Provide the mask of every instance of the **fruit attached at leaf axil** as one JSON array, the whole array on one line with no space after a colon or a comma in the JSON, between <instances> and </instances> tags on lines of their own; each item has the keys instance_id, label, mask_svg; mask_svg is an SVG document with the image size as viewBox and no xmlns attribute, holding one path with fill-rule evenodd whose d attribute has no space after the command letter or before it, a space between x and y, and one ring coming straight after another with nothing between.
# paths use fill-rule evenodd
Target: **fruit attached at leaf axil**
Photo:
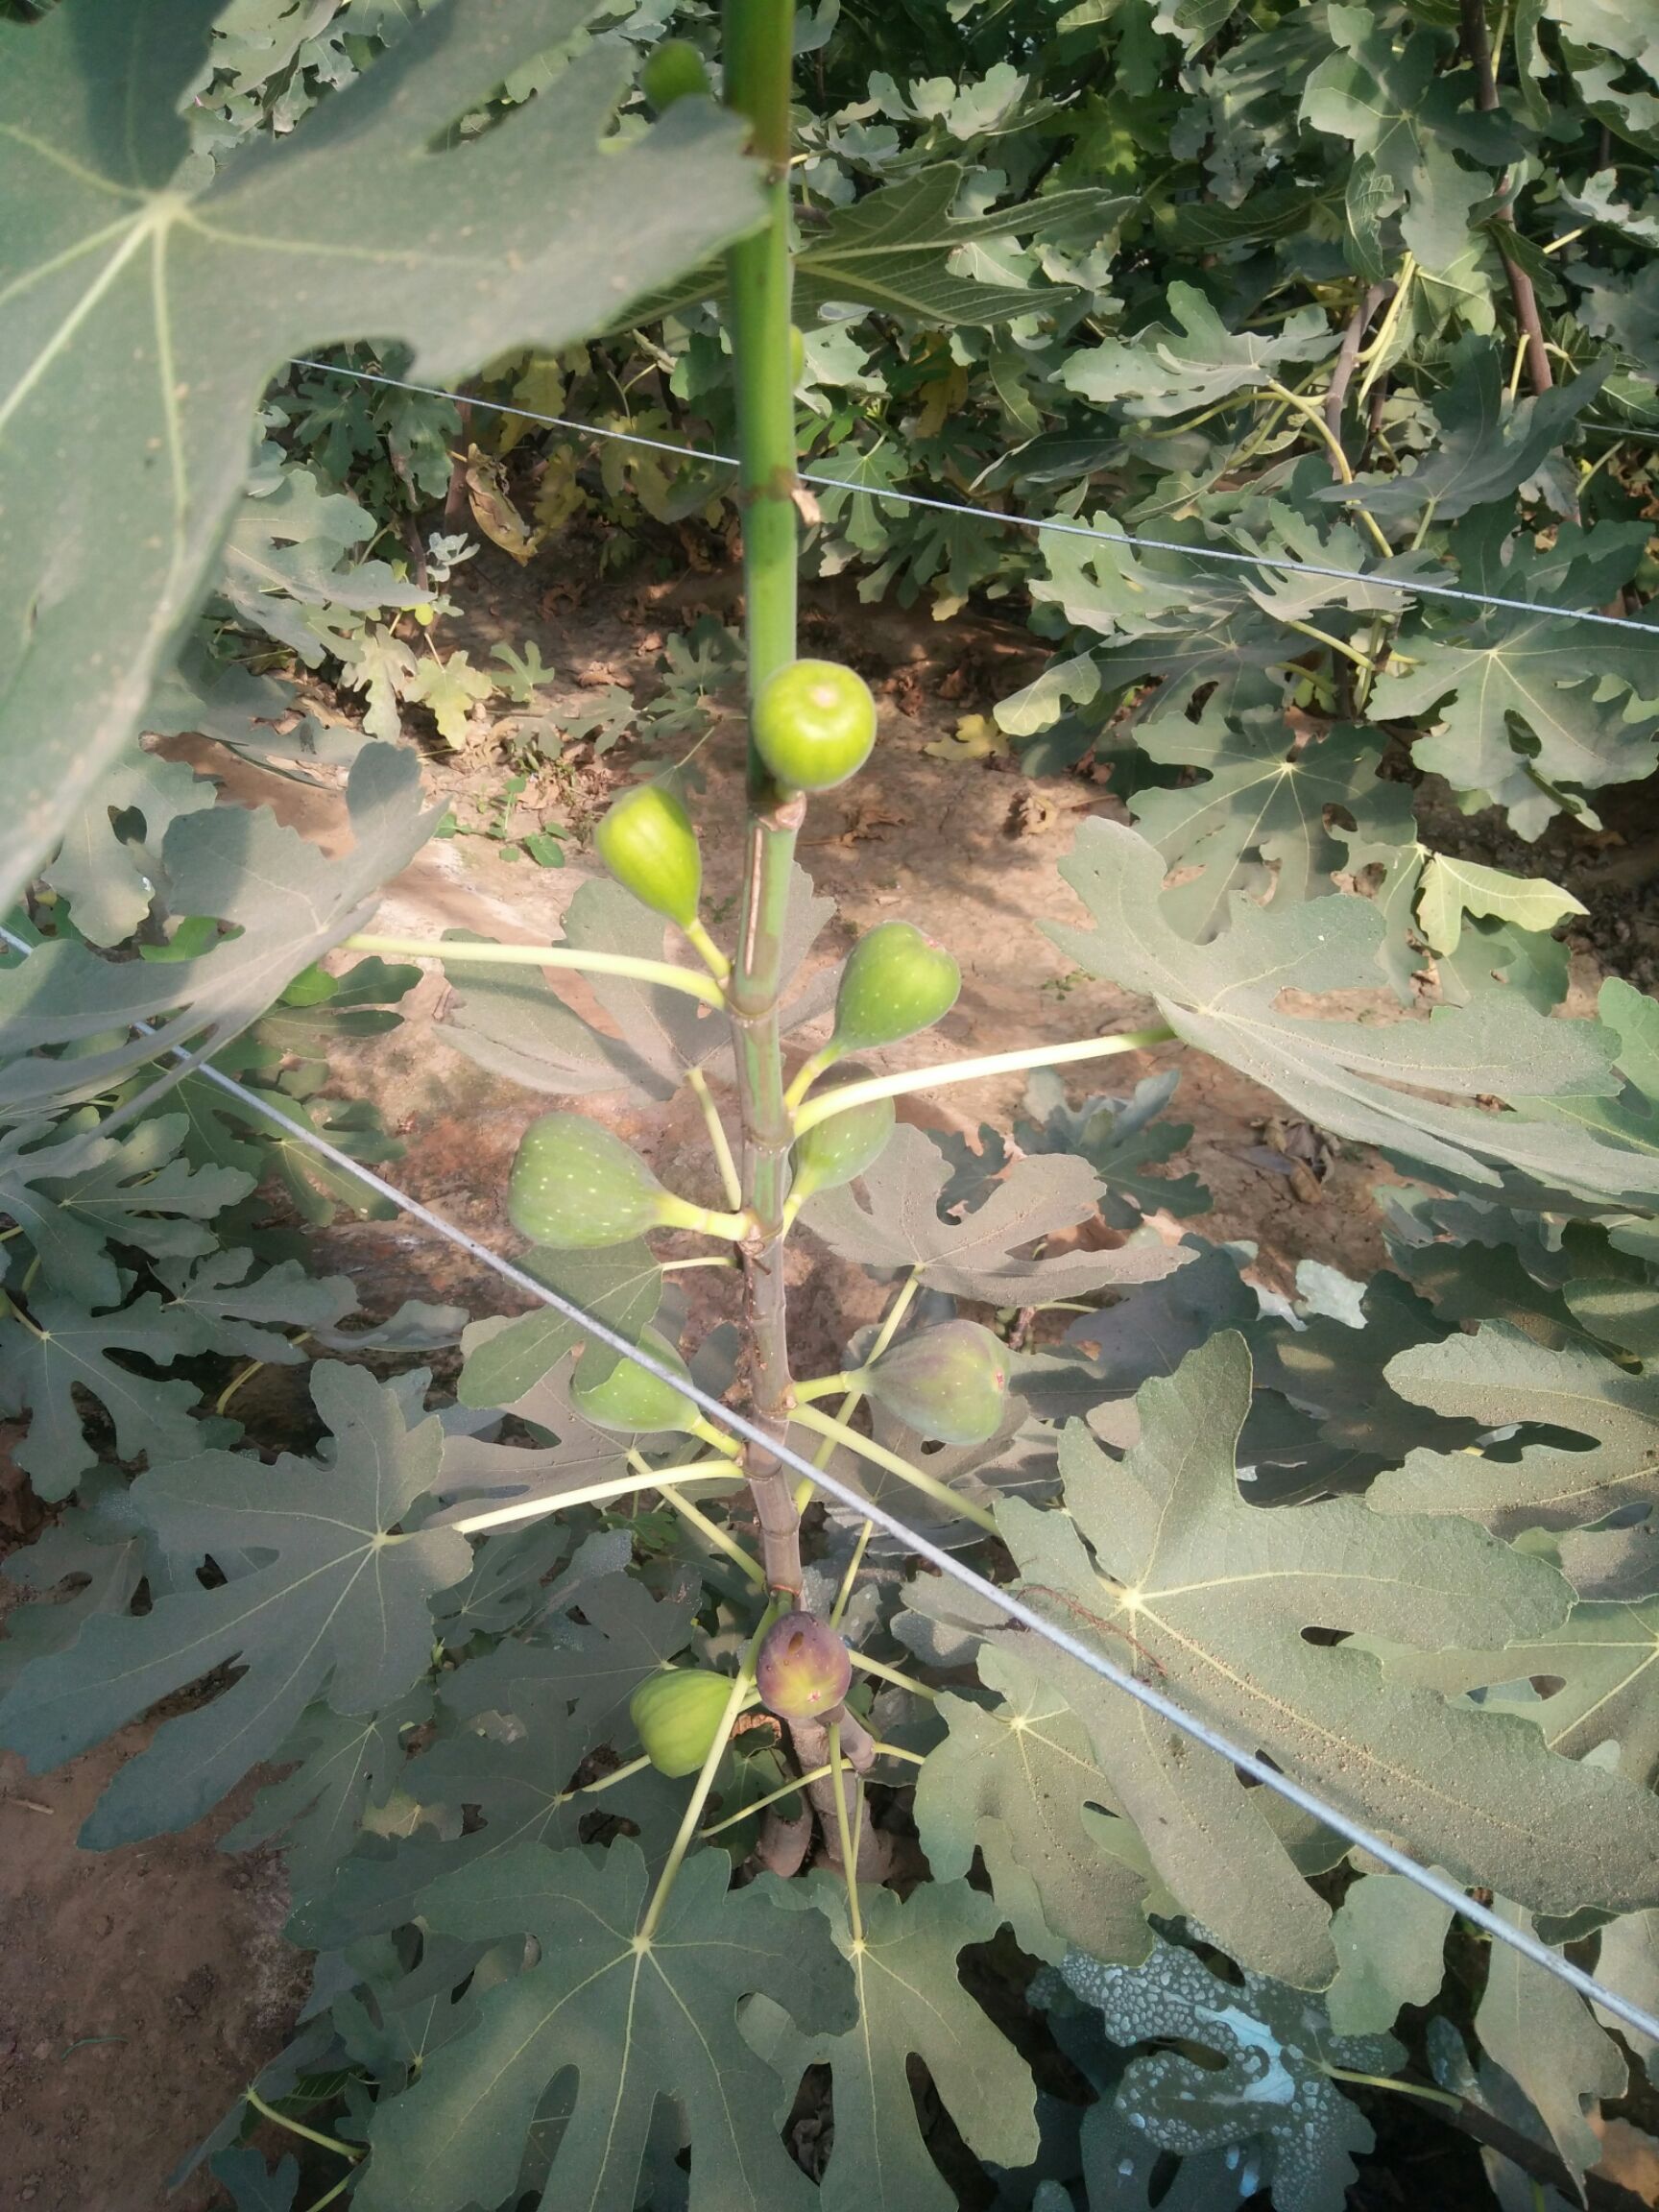
<instances>
[{"instance_id":1,"label":"fruit attached at leaf axil","mask_svg":"<svg viewBox=\"0 0 1659 2212\"><path fill-rule=\"evenodd\" d=\"M831 1045L836 1056L898 1042L939 1021L956 1001L962 980L956 960L910 923L895 921L878 925L859 938L846 963L839 987Z\"/></svg>"},{"instance_id":2,"label":"fruit attached at leaf axil","mask_svg":"<svg viewBox=\"0 0 1659 2212\"><path fill-rule=\"evenodd\" d=\"M656 1768L669 1777L683 1777L700 1769L711 1747L733 1689L732 1679L708 1669L677 1669L649 1675L633 1693L628 1710L641 1747Z\"/></svg>"},{"instance_id":3,"label":"fruit attached at leaf axil","mask_svg":"<svg viewBox=\"0 0 1659 2212\"><path fill-rule=\"evenodd\" d=\"M792 791L823 791L844 782L865 763L875 743L878 709L867 684L853 670L834 661L798 659L778 670L762 686L753 707L752 731L757 751L779 784Z\"/></svg>"},{"instance_id":4,"label":"fruit attached at leaf axil","mask_svg":"<svg viewBox=\"0 0 1659 2212\"><path fill-rule=\"evenodd\" d=\"M636 785L616 799L595 830L595 848L611 874L647 907L685 928L696 920L701 892L702 865L696 835L686 809L675 794L660 783Z\"/></svg>"},{"instance_id":5,"label":"fruit attached at leaf axil","mask_svg":"<svg viewBox=\"0 0 1659 2212\"><path fill-rule=\"evenodd\" d=\"M957 1319L925 1331L895 1345L863 1372L863 1385L874 1399L918 1433L952 1445L973 1445L994 1436L1004 1415L1007 1388L1007 1348L994 1334L977 1323Z\"/></svg>"},{"instance_id":6,"label":"fruit attached at leaf axil","mask_svg":"<svg viewBox=\"0 0 1659 2212\"><path fill-rule=\"evenodd\" d=\"M745 1233L749 1217L705 1210L665 1190L642 1159L610 1130L581 1115L554 1112L533 1122L522 1137L510 1177L508 1210L516 1229L538 1244L562 1249L598 1248L622 1243L654 1228L680 1227L736 1239Z\"/></svg>"},{"instance_id":7,"label":"fruit attached at leaf axil","mask_svg":"<svg viewBox=\"0 0 1659 2212\"><path fill-rule=\"evenodd\" d=\"M827 1720L837 1715L851 1684L851 1657L844 1640L825 1623L805 1612L791 1612L775 1622L762 1642L757 1663L757 1682L764 1705L777 1716L790 1721Z\"/></svg>"}]
</instances>

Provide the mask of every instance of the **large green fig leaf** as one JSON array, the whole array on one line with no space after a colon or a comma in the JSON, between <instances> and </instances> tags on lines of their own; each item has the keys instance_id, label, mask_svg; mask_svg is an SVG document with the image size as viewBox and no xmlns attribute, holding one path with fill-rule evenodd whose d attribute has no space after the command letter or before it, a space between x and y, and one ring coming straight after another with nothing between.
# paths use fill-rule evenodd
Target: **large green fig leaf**
<instances>
[{"instance_id":1,"label":"large green fig leaf","mask_svg":"<svg viewBox=\"0 0 1659 2212\"><path fill-rule=\"evenodd\" d=\"M1118 1966L1072 1952L1061 1971L1073 1994L1101 2008L1108 2037L1121 2045L1171 2038L1199 2047L1223 2062L1218 2067L1168 2050L1132 2061L1117 2093L1118 2112L1137 2115L1148 2139L1184 2156L1256 2140L1265 2150L1272 2202L1279 2212L1340 2212L1356 2176L1350 2153L1370 2150L1374 2137L1367 2122L1328 2075L1332 2064L1373 2075L1394 2071L1403 2056L1391 2036L1343 2036L1333 2032L1323 2004L1247 1970L1240 1985L1220 1979L1191 1952L1163 1941L1144 1966Z\"/></svg>"},{"instance_id":2,"label":"large green fig leaf","mask_svg":"<svg viewBox=\"0 0 1659 2212\"><path fill-rule=\"evenodd\" d=\"M975 1209L955 1219L941 1214L940 1202L952 1174L950 1158L922 1132L901 1124L878 1158L859 1178L868 1202L861 1205L848 1184L810 1199L802 1216L838 1256L879 1269L912 1268L933 1288L1004 1307L1077 1295L1086 1290L1155 1280L1182 1263L1183 1256L1150 1238L1112 1250L1069 1252L1043 1261L1021 1258L1020 1248L1094 1216L1104 1189L1086 1161L1056 1153L1019 1160Z\"/></svg>"},{"instance_id":3,"label":"large green fig leaf","mask_svg":"<svg viewBox=\"0 0 1659 2212\"><path fill-rule=\"evenodd\" d=\"M1444 1949L1453 1909L1406 1877L1382 1871L1361 1876L1350 1886L1332 1922L1331 1933L1339 1962L1336 1976L1324 1997L1332 2027L1340 2034L1379 2033L1391 2030L1404 2004L1431 2005L1438 1993L1445 1974Z\"/></svg>"},{"instance_id":4,"label":"large green fig leaf","mask_svg":"<svg viewBox=\"0 0 1659 2212\"><path fill-rule=\"evenodd\" d=\"M1624 2095L1629 2063L1610 2035L1598 2024L1582 1997L1506 1944L1494 1944L1484 1990L1474 2021L1484 2051L1519 2084L1544 2120L1559 2154L1581 2190L1586 2169L1600 2162L1605 2144L1585 2114L1587 2105ZM1530 1934L1531 1916L1501 1905L1505 1917Z\"/></svg>"},{"instance_id":5,"label":"large green fig leaf","mask_svg":"<svg viewBox=\"0 0 1659 2212\"><path fill-rule=\"evenodd\" d=\"M1155 849L1119 826L1095 817L1084 823L1062 872L1092 912L1094 930L1046 925L1053 941L1083 969L1150 997L1178 1035L1261 1081L1318 1127L1397 1153L1458 1180L1497 1186L1502 1165L1512 1165L1544 1185L1612 1202L1648 1206L1659 1193L1659 1158L1642 1097L1623 1108L1611 1064L1633 1053L1639 1082L1652 1054L1646 1030L1544 1017L1514 993L1492 990L1466 1007L1441 1009L1428 1020L1363 1022L1311 1016L1281 1002L1283 995L1374 989L1386 922L1369 900L1342 895L1285 909L1239 906L1233 926L1211 946L1198 947L1178 935L1159 906L1165 863ZM1448 1104L1424 1093L1511 1101L1512 1113Z\"/></svg>"},{"instance_id":6,"label":"large green fig leaf","mask_svg":"<svg viewBox=\"0 0 1659 2212\"><path fill-rule=\"evenodd\" d=\"M174 1693L230 1663L243 1671L213 1700L162 1723L151 1744L117 1774L82 1832L84 1842L99 1848L190 1824L259 1761L274 1757L311 1700L322 1696L337 1714L369 1715L405 1695L428 1669L432 1637L430 1596L463 1578L470 1565L470 1546L454 1532L405 1530L400 1524L436 1477L442 1434L436 1417L409 1426L397 1389L378 1384L365 1370L324 1361L312 1370L313 1396L334 1441L317 1462L284 1455L272 1464L217 1451L154 1467L133 1485L132 1502L162 1553L189 1570L208 1556L240 1569L210 1590L188 1574L143 1617L94 1617L69 1650L37 1661L0 1706L0 1738L39 1768L70 1757Z\"/></svg>"},{"instance_id":7,"label":"large green fig leaf","mask_svg":"<svg viewBox=\"0 0 1659 2212\"><path fill-rule=\"evenodd\" d=\"M999 1700L992 1707L942 1691L936 1707L950 1733L929 1754L918 1779L915 1815L924 1848L937 1881L965 1878L979 1852L999 1911L1024 1950L1057 1964L1070 1944L1099 1957L1134 1962L1148 1955L1154 1939L1143 1910L1147 1883L1135 1832L1115 1815L1113 1787L1096 1760L1084 1725L1032 1666L1011 1651L985 1646L978 1654L978 1675Z\"/></svg>"},{"instance_id":8,"label":"large green fig leaf","mask_svg":"<svg viewBox=\"0 0 1659 2212\"><path fill-rule=\"evenodd\" d=\"M738 2007L762 1993L819 2032L836 2033L854 2022L852 1977L822 1916L781 1911L778 1882L767 1876L731 1895L726 1854L706 1851L684 1866L657 1929L639 1933L651 1887L639 1850L621 1839L601 1856L525 1845L487 1865L464 1868L436 1882L421 1899L421 1919L433 1931L473 1940L527 1935L539 1946L538 1963L483 1994L472 2029L432 2056L409 2090L376 2107L370 2132L372 2157L356 2198L362 2212L453 2212L511 2196L537 2111L555 2078L574 2068L579 2084L541 2203L593 2212L633 2212L654 2102L662 2095L679 2103L690 2133L690 2212L806 2212L816 2194L784 2149L774 2121L775 2079L738 2032Z\"/></svg>"},{"instance_id":9,"label":"large green fig leaf","mask_svg":"<svg viewBox=\"0 0 1659 2212\"><path fill-rule=\"evenodd\" d=\"M1653 1692L1659 1670L1659 1598L1641 1600L1599 1599L1578 1602L1562 1627L1547 1636L1483 1650L1387 1654L1390 1678L1431 1686L1444 1693L1482 1691L1482 1710L1511 1712L1535 1725L1551 1749L1575 1759L1589 1758L1646 1789L1659 1774L1659 1702Z\"/></svg>"},{"instance_id":10,"label":"large green fig leaf","mask_svg":"<svg viewBox=\"0 0 1659 2212\"><path fill-rule=\"evenodd\" d=\"M1250 1362L1241 1339L1226 1334L1141 1391L1142 1438L1120 1464L1109 1459L1078 1422L1062 1438L1066 1514L1008 1502L997 1511L1027 1600L1239 1742L1259 1748L1331 1802L1466 1880L1492 1884L1543 1911L1643 1901L1654 1888L1659 1806L1630 1782L1555 1756L1525 1723L1397 1683L1371 1655L1336 1639L1367 1634L1438 1654L1493 1628L1493 1641L1546 1633L1565 1617L1570 1594L1556 1572L1452 1516L1379 1516L1351 1499L1267 1509L1243 1503L1233 1457L1250 1397ZM1245 1963L1308 1987L1329 1981L1333 1964L1324 1908L1302 1881L1260 1808L1261 1792L1240 1790L1234 1770L1058 1651L1045 1657L1046 1676L1082 1720L1115 1794L1173 1897ZM992 1617L926 1579L908 1594L915 1610L985 1627ZM1002 1628L994 1639L1029 1653L1027 1631Z\"/></svg>"},{"instance_id":11,"label":"large green fig leaf","mask_svg":"<svg viewBox=\"0 0 1659 2212\"><path fill-rule=\"evenodd\" d=\"M997 1905L960 1879L919 1886L903 1903L890 1890L870 1886L861 1891L862 1937L853 1940L841 1879L823 1873L775 1891L778 1905L825 1914L854 1977L858 2015L847 2031L795 2030L781 2005L760 1995L744 2010L742 2035L782 2078L784 2120L803 2074L811 2063L830 2067L835 2136L817 2198L823 2212L860 2212L887 2202L910 2212L951 2212L960 2200L935 2166L919 2125L906 2064L918 2057L965 2141L984 2160L1008 2169L1027 2165L1039 2152L1034 2087L1027 2065L960 1983L957 1961L963 1948L993 1937L1002 1917Z\"/></svg>"},{"instance_id":12,"label":"large green fig leaf","mask_svg":"<svg viewBox=\"0 0 1659 2212\"><path fill-rule=\"evenodd\" d=\"M67 0L33 26L0 23L0 501L8 523L0 568L0 748L10 802L0 839L0 903L9 903L100 772L119 754L207 580L249 467L255 406L266 380L292 355L362 334L408 341L420 377L448 381L519 342L551 349L613 321L629 301L751 227L759 209L734 121L691 99L641 139L599 150L629 63L614 47L590 47L494 129L455 137L452 126L484 108L511 73L576 37L592 12L590 0L454 0L414 23L393 50L290 135L245 148L204 183L180 108L201 74L219 0Z\"/></svg>"},{"instance_id":13,"label":"large green fig leaf","mask_svg":"<svg viewBox=\"0 0 1659 2212\"><path fill-rule=\"evenodd\" d=\"M147 1455L151 1464L192 1456L207 1439L193 1414L202 1395L195 1382L159 1379L117 1363L111 1353L133 1354L160 1367L201 1348L195 1331L154 1292L147 1292L118 1310L94 1314L79 1303L52 1293L31 1299L29 1319L14 1310L0 1317L0 1407L12 1416L29 1415L28 1434L12 1453L42 1499L63 1499L99 1458L99 1450L88 1438L79 1392L98 1402L113 1427L116 1455L126 1460ZM236 1432L222 1427L214 1440Z\"/></svg>"},{"instance_id":14,"label":"large green fig leaf","mask_svg":"<svg viewBox=\"0 0 1659 2212\"><path fill-rule=\"evenodd\" d=\"M1335 348L1336 334L1318 308L1300 309L1271 335L1228 331L1208 297L1193 286L1178 282L1168 288L1168 305L1174 326L1155 323L1141 328L1131 342L1110 341L1094 349L1072 352L1060 375L1062 384L1099 404L1120 404L1131 418L1166 418L1211 407L1233 393L1256 391L1286 369L1325 357Z\"/></svg>"},{"instance_id":15,"label":"large green fig leaf","mask_svg":"<svg viewBox=\"0 0 1659 2212\"><path fill-rule=\"evenodd\" d=\"M0 1015L8 1056L0 1076L0 1118L14 1120L96 1095L137 1068L181 1046L211 1056L266 1013L293 978L372 916L381 883L400 869L425 840L435 816L421 810L420 761L404 749L371 745L358 754L346 789L354 843L346 851L326 854L262 810L222 805L174 819L161 844L159 893L167 916L217 919L231 930L194 957L176 961L108 960L70 938L53 940L0 967ZM279 1094L281 1109L303 1116L299 1102ZM128 1034L138 1022L152 1024L151 1034Z\"/></svg>"},{"instance_id":16,"label":"large green fig leaf","mask_svg":"<svg viewBox=\"0 0 1659 2212\"><path fill-rule=\"evenodd\" d=\"M1659 1378L1619 1366L1597 1350L1580 1346L1547 1350L1517 1327L1492 1322L1473 1335L1460 1334L1401 1354L1387 1366L1388 1382L1403 1396L1491 1430L1534 1424L1595 1440L1586 1449L1543 1442L1498 1457L1464 1449L1451 1454L1416 1449L1397 1471L1381 1477L1370 1497L1377 1509L1466 1513L1507 1538L1529 1527L1558 1529L1586 1527L1623 1506L1659 1505Z\"/></svg>"}]
</instances>

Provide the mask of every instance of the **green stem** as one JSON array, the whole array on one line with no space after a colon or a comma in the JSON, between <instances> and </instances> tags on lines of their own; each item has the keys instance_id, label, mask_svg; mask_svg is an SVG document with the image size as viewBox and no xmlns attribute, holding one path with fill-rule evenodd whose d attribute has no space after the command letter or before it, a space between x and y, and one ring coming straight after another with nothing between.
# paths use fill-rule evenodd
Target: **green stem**
<instances>
[{"instance_id":1,"label":"green stem","mask_svg":"<svg viewBox=\"0 0 1659 2212\"><path fill-rule=\"evenodd\" d=\"M664 1500L715 1549L733 1561L756 1588L765 1590L766 1579L763 1568L729 1532L711 1521L671 1485L660 1479L656 1485Z\"/></svg>"},{"instance_id":2,"label":"green stem","mask_svg":"<svg viewBox=\"0 0 1659 2212\"><path fill-rule=\"evenodd\" d=\"M854 1651L851 1655L853 1665L857 1670L888 1682L928 1701L936 1701L938 1692L915 1680L895 1667L869 1657L861 1652ZM866 1529L873 1527L873 1524L865 1523Z\"/></svg>"},{"instance_id":3,"label":"green stem","mask_svg":"<svg viewBox=\"0 0 1659 2212\"><path fill-rule=\"evenodd\" d=\"M754 1686L757 1658L766 1632L783 1606L776 1598L766 1607L748 1647L741 1666L733 1682L727 1704L638 1930L638 1942L648 1944L660 1925L680 1868L696 1835L709 1795L734 1725Z\"/></svg>"},{"instance_id":4,"label":"green stem","mask_svg":"<svg viewBox=\"0 0 1659 2212\"><path fill-rule=\"evenodd\" d=\"M1012 1051L930 1067L839 1087L807 1101L795 1117L798 1135L831 1116L876 1099L996 1076L1028 1069L1070 1064L1142 1049L1174 1039L1176 1032L1163 1024L1138 1030L1068 1044Z\"/></svg>"},{"instance_id":5,"label":"green stem","mask_svg":"<svg viewBox=\"0 0 1659 2212\"><path fill-rule=\"evenodd\" d=\"M743 1206L743 1188L725 1128L706 1077L700 1068L693 1068L686 1076L687 1085L698 1101L717 1165L728 1206L735 1211Z\"/></svg>"},{"instance_id":6,"label":"green stem","mask_svg":"<svg viewBox=\"0 0 1659 2212\"><path fill-rule=\"evenodd\" d=\"M921 1767L927 1763L927 1756L906 1748L884 1743L878 1743L873 1746L876 1757L889 1757Z\"/></svg>"},{"instance_id":7,"label":"green stem","mask_svg":"<svg viewBox=\"0 0 1659 2212\"><path fill-rule=\"evenodd\" d=\"M817 1078L835 1063L840 1054L831 1042L822 1047L802 1064L791 1080L785 1093L785 1104L794 1111Z\"/></svg>"},{"instance_id":8,"label":"green stem","mask_svg":"<svg viewBox=\"0 0 1659 2212\"><path fill-rule=\"evenodd\" d=\"M573 970L623 976L685 993L720 1009L727 1001L715 978L668 962L551 946L528 946L440 940L406 939L360 933L342 941L346 950L404 958L426 958L480 965L514 965Z\"/></svg>"},{"instance_id":9,"label":"green stem","mask_svg":"<svg viewBox=\"0 0 1659 2212\"><path fill-rule=\"evenodd\" d=\"M857 1575L873 1533L875 1523L867 1518L862 1524L856 1541L829 1617L830 1627L839 1630L855 1585Z\"/></svg>"},{"instance_id":10,"label":"green stem","mask_svg":"<svg viewBox=\"0 0 1659 2212\"><path fill-rule=\"evenodd\" d=\"M714 1479L729 1487L738 1473L729 1456L714 1460L705 1459L680 1466L599 1479L552 1494L517 1501L446 1524L460 1532L469 1536L553 1513L582 1503L596 1503L659 1486L661 1480Z\"/></svg>"},{"instance_id":11,"label":"green stem","mask_svg":"<svg viewBox=\"0 0 1659 2212\"><path fill-rule=\"evenodd\" d=\"M750 124L750 148L764 166L765 226L728 252L728 315L733 352L737 404L749 700L796 655L797 482L790 318L789 167L793 0L726 0L724 26L725 98ZM792 1124L783 1097L779 1011L783 938L796 840L805 810L804 798L777 791L750 737L748 763L750 816L738 946L730 993L744 1142L743 1190L757 1226L744 1247L748 1376L757 1421L782 1437L790 1396L783 1244ZM752 1444L745 1456L768 1579L775 1590L800 1591L799 1519L789 1482L775 1452Z\"/></svg>"},{"instance_id":12,"label":"green stem","mask_svg":"<svg viewBox=\"0 0 1659 2212\"><path fill-rule=\"evenodd\" d=\"M724 985L730 978L731 963L709 935L699 918L694 917L683 926L683 933L688 943L707 966L717 983Z\"/></svg>"},{"instance_id":13,"label":"green stem","mask_svg":"<svg viewBox=\"0 0 1659 2212\"><path fill-rule=\"evenodd\" d=\"M998 1525L992 1513L889 1450L808 1406L795 1409L795 1421L901 1479L919 1491L948 1507L955 1515L972 1521L991 1534L998 1534Z\"/></svg>"},{"instance_id":14,"label":"green stem","mask_svg":"<svg viewBox=\"0 0 1659 2212\"><path fill-rule=\"evenodd\" d=\"M845 1771L840 1743L840 1723L837 1719L829 1725L830 1767L832 1774L836 1822L847 1893L850 1932L854 1945L862 1945L864 1934L858 1889L854 1840L850 1827L846 1798ZM854 1791L862 1813L861 1793L855 1781Z\"/></svg>"},{"instance_id":15,"label":"green stem","mask_svg":"<svg viewBox=\"0 0 1659 2212\"><path fill-rule=\"evenodd\" d=\"M832 1395L837 1391L845 1392L857 1382L857 1378L846 1371L802 1382L797 1380L793 1385L794 1397L797 1404L811 1403L822 1397Z\"/></svg>"},{"instance_id":16,"label":"green stem","mask_svg":"<svg viewBox=\"0 0 1659 2212\"><path fill-rule=\"evenodd\" d=\"M327 2150L353 2161L359 2160L366 2154L361 2147L350 2146L287 2116L267 2103L251 2085L244 2092L244 2101L264 2118L321 2148Z\"/></svg>"},{"instance_id":17,"label":"green stem","mask_svg":"<svg viewBox=\"0 0 1659 2212\"><path fill-rule=\"evenodd\" d=\"M1455 2095L1423 2085L1319 2062L1317 2070L1329 2078L1415 2097L1423 2101L1436 2104L1455 2111L1461 2111L1464 2101Z\"/></svg>"},{"instance_id":18,"label":"green stem","mask_svg":"<svg viewBox=\"0 0 1659 2212\"><path fill-rule=\"evenodd\" d=\"M791 1779L772 1791L746 1804L735 1813L699 1831L699 1839L708 1840L741 1823L745 1819L788 1796L801 1792L810 1784L828 1778L831 1770L827 1764Z\"/></svg>"}]
</instances>

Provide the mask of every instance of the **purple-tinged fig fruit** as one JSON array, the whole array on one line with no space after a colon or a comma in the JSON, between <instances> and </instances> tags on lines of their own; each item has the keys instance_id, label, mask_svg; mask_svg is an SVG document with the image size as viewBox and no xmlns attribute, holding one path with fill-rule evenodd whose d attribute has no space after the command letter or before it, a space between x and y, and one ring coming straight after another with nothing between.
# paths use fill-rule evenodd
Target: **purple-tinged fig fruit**
<instances>
[{"instance_id":1,"label":"purple-tinged fig fruit","mask_svg":"<svg viewBox=\"0 0 1659 2212\"><path fill-rule=\"evenodd\" d=\"M864 1371L864 1386L878 1403L922 1435L952 1445L973 1445L994 1436L1004 1414L1008 1378L1006 1346L981 1324L955 1319L901 1341Z\"/></svg>"},{"instance_id":2,"label":"purple-tinged fig fruit","mask_svg":"<svg viewBox=\"0 0 1659 2212\"><path fill-rule=\"evenodd\" d=\"M837 1631L805 1611L781 1616L769 1630L761 1646L757 1665L757 1683L765 1707L783 1720L800 1721L826 1719L837 1713L851 1684L852 1668L849 1650Z\"/></svg>"}]
</instances>

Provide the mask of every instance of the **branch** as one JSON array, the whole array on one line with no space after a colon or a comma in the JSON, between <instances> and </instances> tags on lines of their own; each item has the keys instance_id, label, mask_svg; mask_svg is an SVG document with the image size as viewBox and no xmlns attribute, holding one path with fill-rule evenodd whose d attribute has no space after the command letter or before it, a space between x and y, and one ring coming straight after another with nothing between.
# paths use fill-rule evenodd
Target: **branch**
<instances>
[{"instance_id":1,"label":"branch","mask_svg":"<svg viewBox=\"0 0 1659 2212\"><path fill-rule=\"evenodd\" d=\"M1529 377L1535 395L1551 390L1553 380L1533 283L1504 242L1503 232L1516 233L1507 172L1500 183L1493 233L1504 265L1517 320L1524 334ZM1483 0L1460 0L1462 47L1475 74L1477 109L1494 113L1500 107Z\"/></svg>"},{"instance_id":2,"label":"branch","mask_svg":"<svg viewBox=\"0 0 1659 2212\"><path fill-rule=\"evenodd\" d=\"M1378 308L1393 296L1397 286L1392 281L1369 286L1350 320L1343 337L1324 403L1324 419L1333 439L1340 445L1341 422L1348 390L1358 363L1365 332Z\"/></svg>"}]
</instances>

